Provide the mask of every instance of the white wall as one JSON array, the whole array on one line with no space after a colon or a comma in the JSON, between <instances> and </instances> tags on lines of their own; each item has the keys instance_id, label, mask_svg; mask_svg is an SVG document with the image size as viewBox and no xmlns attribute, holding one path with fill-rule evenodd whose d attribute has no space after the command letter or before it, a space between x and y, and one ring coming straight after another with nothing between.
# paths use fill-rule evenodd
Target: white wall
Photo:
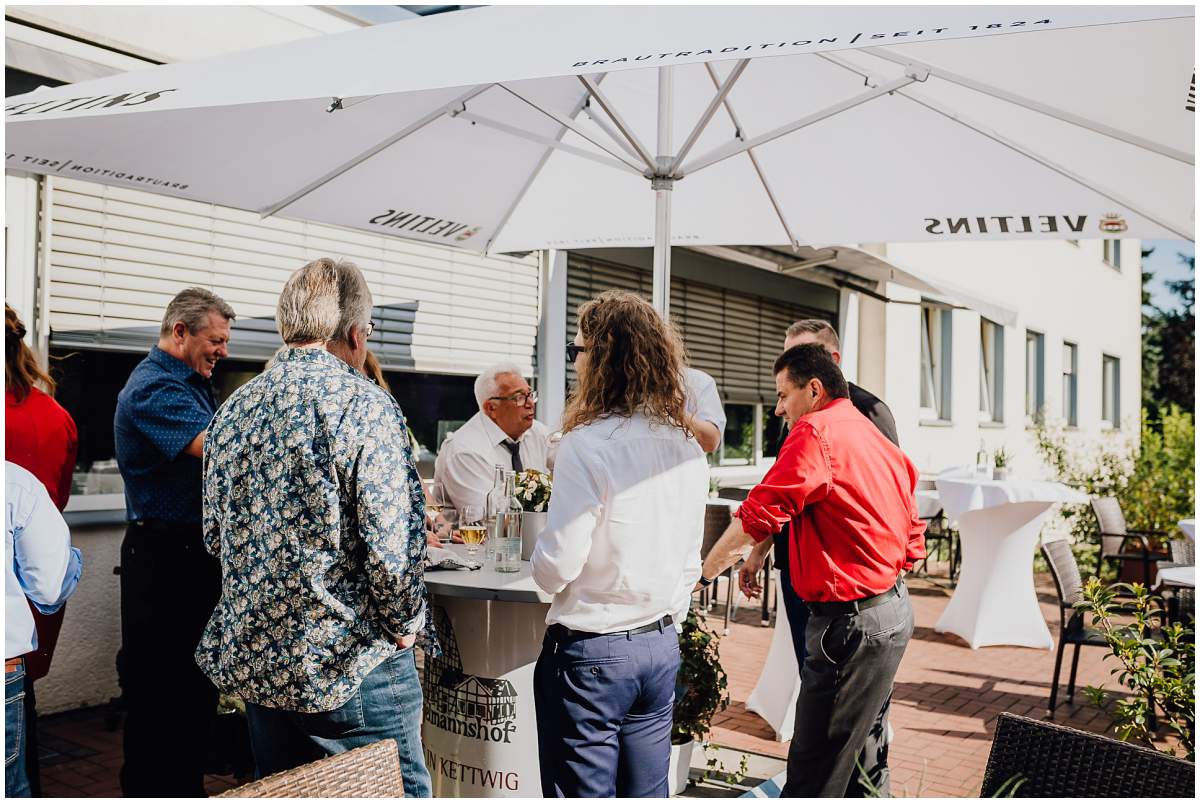
<instances>
[{"instance_id":1,"label":"white wall","mask_svg":"<svg viewBox=\"0 0 1200 803\"><path fill-rule=\"evenodd\" d=\"M1124 240L1120 272L1103 262L1101 240L1083 240L1078 247L1065 243L888 244L886 259L902 268L908 265L933 279L941 278L1018 313L1017 325L1005 327L1004 424L979 424L979 314L970 310L953 311L952 410L950 426L921 424L919 408L920 374L919 306L895 303L883 307L864 306L862 327L869 326L867 315L884 315L887 335L883 347L872 347L860 353L860 375L882 372L886 382L880 394L895 413L902 446L922 471L931 473L952 465L972 463L981 439L990 451L1002 446L1016 455L1015 471L1032 475L1043 475L1025 419L1025 330L1041 331L1045 338L1045 402L1049 420L1061 419L1061 353L1064 338L1078 344L1078 439L1101 437L1101 361L1104 353L1121 359L1121 426L1136 433L1140 404L1141 335L1140 330L1140 241ZM920 301L919 293L891 284L886 293L896 301Z\"/></svg>"}]
</instances>

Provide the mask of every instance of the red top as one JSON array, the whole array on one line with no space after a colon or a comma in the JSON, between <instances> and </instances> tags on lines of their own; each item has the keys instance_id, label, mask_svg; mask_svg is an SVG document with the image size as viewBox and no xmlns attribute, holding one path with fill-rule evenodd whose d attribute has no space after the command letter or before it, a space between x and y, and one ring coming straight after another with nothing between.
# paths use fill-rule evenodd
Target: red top
<instances>
[{"instance_id":1,"label":"red top","mask_svg":"<svg viewBox=\"0 0 1200 803\"><path fill-rule=\"evenodd\" d=\"M23 402L17 403L12 392L6 390L5 449L5 460L17 464L34 474L46 488L52 500L60 511L66 506L71 490L72 473L75 465L78 443L76 425L69 413L51 397L34 386Z\"/></svg>"},{"instance_id":2,"label":"red top","mask_svg":"<svg viewBox=\"0 0 1200 803\"><path fill-rule=\"evenodd\" d=\"M746 532L761 543L791 521L790 569L794 587L801 599L811 602L850 601L883 593L895 583L900 571L925 556L924 535L926 524L919 519L914 495L919 474L909 459L846 399L839 399L798 419L773 466L741 505L738 515Z\"/></svg>"}]
</instances>

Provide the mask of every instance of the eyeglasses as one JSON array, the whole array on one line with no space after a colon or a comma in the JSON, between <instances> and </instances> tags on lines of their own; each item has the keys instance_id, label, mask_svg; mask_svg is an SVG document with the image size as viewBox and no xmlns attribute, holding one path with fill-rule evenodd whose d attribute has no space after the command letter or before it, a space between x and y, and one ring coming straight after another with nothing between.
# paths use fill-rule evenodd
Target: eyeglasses
<instances>
[{"instance_id":1,"label":"eyeglasses","mask_svg":"<svg viewBox=\"0 0 1200 803\"><path fill-rule=\"evenodd\" d=\"M373 320L369 320L365 327L365 337L369 338L377 327L377 323Z\"/></svg>"},{"instance_id":2,"label":"eyeglasses","mask_svg":"<svg viewBox=\"0 0 1200 803\"><path fill-rule=\"evenodd\" d=\"M536 403L538 399L538 395L536 391L523 392L525 391L506 396L497 396L489 397L489 400L511 401L520 406L524 406L527 402Z\"/></svg>"},{"instance_id":3,"label":"eyeglasses","mask_svg":"<svg viewBox=\"0 0 1200 803\"><path fill-rule=\"evenodd\" d=\"M577 345L573 343L568 343L566 346L566 356L569 363L574 364L579 354L588 351L586 347Z\"/></svg>"}]
</instances>

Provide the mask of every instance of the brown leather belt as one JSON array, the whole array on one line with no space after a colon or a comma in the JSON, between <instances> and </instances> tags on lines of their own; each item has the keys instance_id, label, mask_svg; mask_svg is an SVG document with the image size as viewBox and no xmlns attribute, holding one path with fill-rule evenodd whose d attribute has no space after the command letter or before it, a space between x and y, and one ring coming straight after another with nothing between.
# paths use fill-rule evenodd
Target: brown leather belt
<instances>
[{"instance_id":1,"label":"brown leather belt","mask_svg":"<svg viewBox=\"0 0 1200 803\"><path fill-rule=\"evenodd\" d=\"M24 663L23 657L17 657L15 658L10 658L5 660L5 669L6 673L10 672L22 667Z\"/></svg>"}]
</instances>

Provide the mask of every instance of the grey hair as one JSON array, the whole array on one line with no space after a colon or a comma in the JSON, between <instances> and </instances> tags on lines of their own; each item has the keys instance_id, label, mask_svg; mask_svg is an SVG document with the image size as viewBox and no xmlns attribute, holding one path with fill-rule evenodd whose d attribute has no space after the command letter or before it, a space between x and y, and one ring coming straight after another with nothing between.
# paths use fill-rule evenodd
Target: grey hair
<instances>
[{"instance_id":1,"label":"grey hair","mask_svg":"<svg viewBox=\"0 0 1200 803\"><path fill-rule=\"evenodd\" d=\"M817 340L834 351L840 351L840 342L837 332L830 323L821 319L803 319L795 322L788 327L785 337L789 338L804 334L811 334L816 336Z\"/></svg>"},{"instance_id":2,"label":"grey hair","mask_svg":"<svg viewBox=\"0 0 1200 803\"><path fill-rule=\"evenodd\" d=\"M474 392L480 410L482 410L486 401L497 393L498 387L496 376L504 374L514 374L523 378L524 372L520 365L512 362L499 362L487 367L477 377L474 384Z\"/></svg>"},{"instance_id":3,"label":"grey hair","mask_svg":"<svg viewBox=\"0 0 1200 803\"><path fill-rule=\"evenodd\" d=\"M355 264L348 261L320 258L305 265L290 276L280 294L276 311L276 326L285 344L336 341L348 341L350 332L354 327L366 325L370 319L372 297L362 272Z\"/></svg>"},{"instance_id":4,"label":"grey hair","mask_svg":"<svg viewBox=\"0 0 1200 803\"><path fill-rule=\"evenodd\" d=\"M184 323L189 333L194 335L209 325L209 313L215 311L229 321L233 321L237 316L231 306L221 298L208 290L198 287L190 287L179 292L171 301L165 310L160 329L160 336L169 336L176 323Z\"/></svg>"}]
</instances>

